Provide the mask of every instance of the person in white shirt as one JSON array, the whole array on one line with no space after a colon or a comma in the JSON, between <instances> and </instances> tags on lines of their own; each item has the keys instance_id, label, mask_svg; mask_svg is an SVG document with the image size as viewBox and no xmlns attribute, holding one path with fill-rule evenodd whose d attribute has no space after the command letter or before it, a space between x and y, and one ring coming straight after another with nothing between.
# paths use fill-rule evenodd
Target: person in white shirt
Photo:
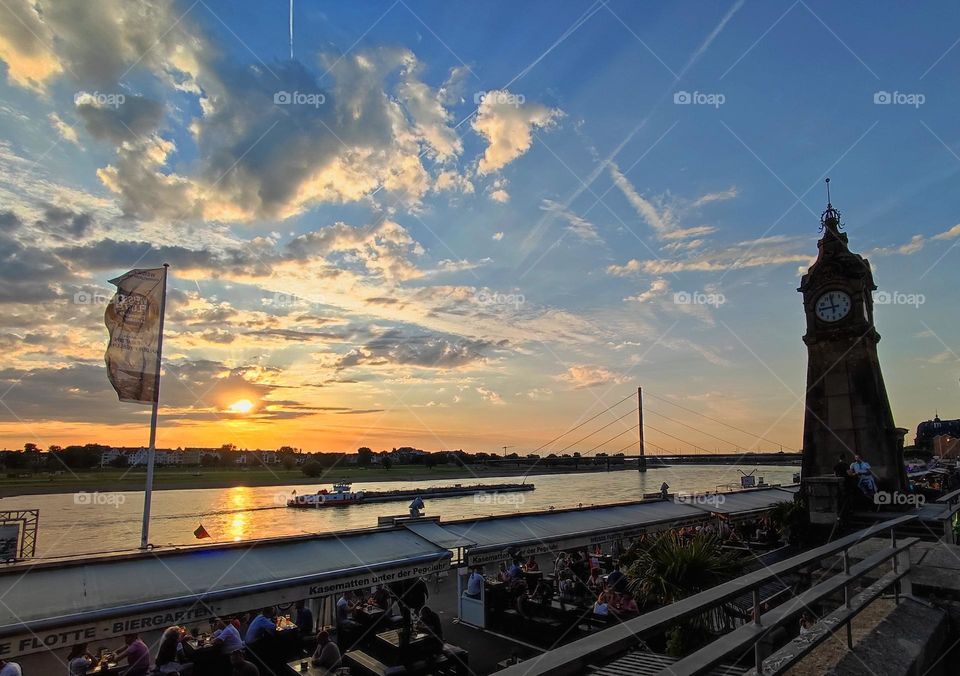
<instances>
[{"instance_id":1,"label":"person in white shirt","mask_svg":"<svg viewBox=\"0 0 960 676\"><path fill-rule=\"evenodd\" d=\"M854 458L854 462L850 466L850 470L856 475L860 489L870 498L876 493L877 487L873 475L871 465L867 462L857 453Z\"/></svg>"},{"instance_id":2,"label":"person in white shirt","mask_svg":"<svg viewBox=\"0 0 960 676\"><path fill-rule=\"evenodd\" d=\"M470 598L476 599L480 599L485 581L480 569L479 567L474 569L468 579L467 588L465 595Z\"/></svg>"},{"instance_id":3,"label":"person in white shirt","mask_svg":"<svg viewBox=\"0 0 960 676\"><path fill-rule=\"evenodd\" d=\"M220 647L220 652L225 655L229 655L238 650L243 650L244 644L239 632L235 626L231 623L226 622L221 619L217 621L217 629L213 634L213 643Z\"/></svg>"},{"instance_id":4,"label":"person in white shirt","mask_svg":"<svg viewBox=\"0 0 960 676\"><path fill-rule=\"evenodd\" d=\"M16 663L1 659L0 660L0 676L22 676L22 671L20 666Z\"/></svg>"}]
</instances>

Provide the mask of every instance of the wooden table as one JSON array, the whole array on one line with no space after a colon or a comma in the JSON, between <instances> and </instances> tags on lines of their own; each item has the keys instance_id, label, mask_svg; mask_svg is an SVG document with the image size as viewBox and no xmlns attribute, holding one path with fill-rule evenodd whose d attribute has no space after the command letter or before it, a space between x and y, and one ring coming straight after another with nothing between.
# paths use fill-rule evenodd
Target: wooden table
<instances>
[{"instance_id":1,"label":"wooden table","mask_svg":"<svg viewBox=\"0 0 960 676\"><path fill-rule=\"evenodd\" d=\"M333 676L339 672L339 670L330 671L322 667L313 665L309 656L304 658L291 661L286 664L288 676ZM300 666L305 662L307 665L307 670L303 671Z\"/></svg>"},{"instance_id":2,"label":"wooden table","mask_svg":"<svg viewBox=\"0 0 960 676\"><path fill-rule=\"evenodd\" d=\"M401 650L401 645L400 630L389 630L376 635L376 639L384 644L391 649L397 651ZM422 632L416 632L411 635L408 644L411 649L419 649L424 645L429 637L429 634Z\"/></svg>"},{"instance_id":3,"label":"wooden table","mask_svg":"<svg viewBox=\"0 0 960 676\"><path fill-rule=\"evenodd\" d=\"M122 673L127 667L111 660L106 663L102 663L98 664L91 669L87 671L88 676L116 676Z\"/></svg>"}]
</instances>

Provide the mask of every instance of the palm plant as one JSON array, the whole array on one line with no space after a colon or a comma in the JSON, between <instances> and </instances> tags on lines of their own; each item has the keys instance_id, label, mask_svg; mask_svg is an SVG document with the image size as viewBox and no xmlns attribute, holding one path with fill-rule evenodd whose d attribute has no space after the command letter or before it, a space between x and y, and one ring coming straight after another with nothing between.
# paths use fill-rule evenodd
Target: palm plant
<instances>
[{"instance_id":1,"label":"palm plant","mask_svg":"<svg viewBox=\"0 0 960 676\"><path fill-rule=\"evenodd\" d=\"M647 541L647 546L640 550L627 572L631 591L637 599L645 604L666 605L719 584L735 576L743 570L744 562L738 552L722 549L720 538L715 535L701 533L686 541L673 531L667 531ZM709 625L708 613L678 624L668 631L668 653L679 656L688 650L705 643Z\"/></svg>"}]
</instances>

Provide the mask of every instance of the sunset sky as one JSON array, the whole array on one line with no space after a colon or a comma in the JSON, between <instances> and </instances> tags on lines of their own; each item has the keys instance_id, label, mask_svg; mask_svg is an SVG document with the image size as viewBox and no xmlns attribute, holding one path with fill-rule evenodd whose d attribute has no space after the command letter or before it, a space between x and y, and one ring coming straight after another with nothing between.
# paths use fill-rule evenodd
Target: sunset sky
<instances>
[{"instance_id":1,"label":"sunset sky","mask_svg":"<svg viewBox=\"0 0 960 676\"><path fill-rule=\"evenodd\" d=\"M108 280L130 269L171 264L158 445L166 447L231 443L244 447L355 450L358 446L529 452L644 386L651 450L797 449L800 445L806 358L799 278L814 257L827 175L854 249L870 258L881 293L876 308L881 358L897 424L911 429L935 413L960 418L957 314L960 250L959 4L928 2L921 13L902 3L754 2L296 2L292 61L286 1L4 0L0 16L0 447L78 443L147 444L149 407L118 403L103 366ZM624 435L596 450L617 451L637 437L626 402L543 452L558 451L596 427L624 418L569 449L585 451L624 430Z\"/></svg>"}]
</instances>

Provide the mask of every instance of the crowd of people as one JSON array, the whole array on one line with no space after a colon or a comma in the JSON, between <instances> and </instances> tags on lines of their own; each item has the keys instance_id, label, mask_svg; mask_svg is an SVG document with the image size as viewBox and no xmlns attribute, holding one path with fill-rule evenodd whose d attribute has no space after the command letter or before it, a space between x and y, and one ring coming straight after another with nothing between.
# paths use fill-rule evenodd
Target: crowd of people
<instances>
[{"instance_id":1,"label":"crowd of people","mask_svg":"<svg viewBox=\"0 0 960 676\"><path fill-rule=\"evenodd\" d=\"M341 654L337 644L325 629L313 634L314 623L313 614L304 601L299 601L294 605L295 622L288 616L279 616L276 607L267 607L257 612L211 619L209 635L200 633L198 627L190 630L182 626L171 626L164 630L155 645L155 656L151 657L151 648L138 633L125 634L123 646L115 650L101 648L96 655L90 652L88 643L80 643L72 646L65 660L67 676L86 676L91 673L110 673L119 676L142 676L168 674L181 674L185 676L196 672L190 655L197 649L188 647L199 639L219 657L219 673L232 676L259 676L263 671L251 654L250 647L261 643L285 629L299 632L300 636L315 636L316 646L310 658L312 664L333 672L341 666ZM14 661L0 658L0 676L23 676L22 667Z\"/></svg>"}]
</instances>

